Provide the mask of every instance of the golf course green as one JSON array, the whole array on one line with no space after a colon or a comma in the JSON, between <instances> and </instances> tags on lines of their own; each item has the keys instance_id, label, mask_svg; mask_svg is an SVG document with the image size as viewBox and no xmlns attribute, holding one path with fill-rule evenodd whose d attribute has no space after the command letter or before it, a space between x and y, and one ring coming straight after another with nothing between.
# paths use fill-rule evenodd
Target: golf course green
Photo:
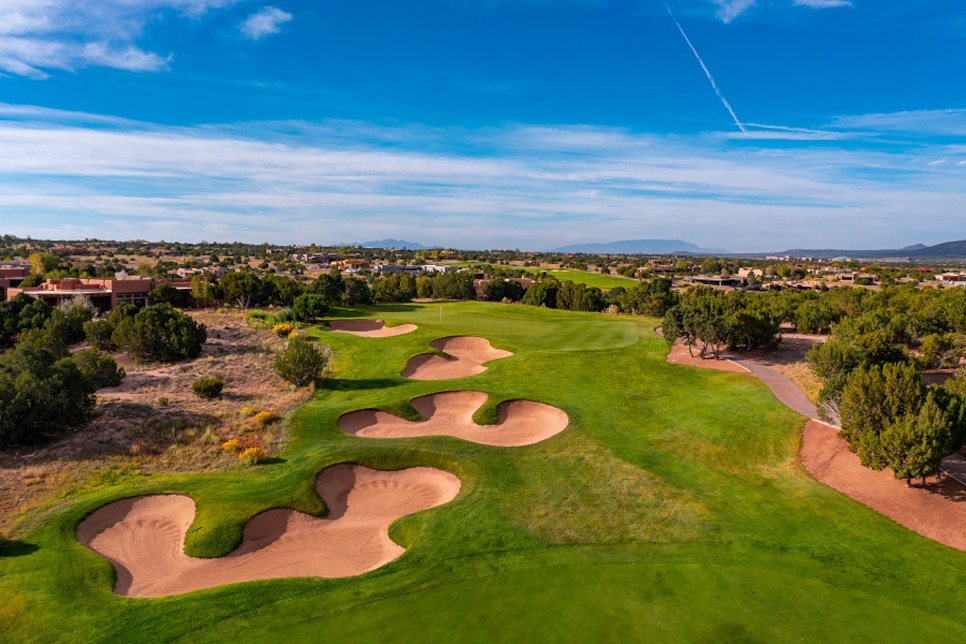
<instances>
[{"instance_id":1,"label":"golf course green","mask_svg":"<svg viewBox=\"0 0 966 644\"><path fill-rule=\"evenodd\" d=\"M780 405L763 385L751 377L666 364L667 344L652 332L658 320L476 302L335 309L329 315L417 325L415 332L388 338L363 338L318 328L308 332L333 350L332 374L310 402L291 415L287 447L267 464L228 471L171 476L128 470L91 484L85 494L27 517L0 556L0 641L480 641L925 641L966 641L966 554L934 543L811 479L796 463L803 418ZM113 565L76 541L75 528L85 517L111 501L142 494L182 494L193 498L197 512L184 548L192 557L222 557L238 546L245 522L264 510L281 506L321 517L326 510L314 487L319 472L336 463L356 463L380 470L431 466L457 475L462 485L457 499L395 521L389 536L407 550L401 557L369 573L338 579L305 578L247 582L159 598L135 599L115 594ZM372 440L340 431L339 416L358 409L379 409L415 421L419 416L408 401L428 394L465 389L489 394L475 421L495 424L500 402L528 399L564 410L571 421L565 430L541 442L521 447L493 447L446 436ZM484 373L452 380L416 381L400 376L407 363L437 338L478 335L514 355L489 363Z\"/></svg>"}]
</instances>

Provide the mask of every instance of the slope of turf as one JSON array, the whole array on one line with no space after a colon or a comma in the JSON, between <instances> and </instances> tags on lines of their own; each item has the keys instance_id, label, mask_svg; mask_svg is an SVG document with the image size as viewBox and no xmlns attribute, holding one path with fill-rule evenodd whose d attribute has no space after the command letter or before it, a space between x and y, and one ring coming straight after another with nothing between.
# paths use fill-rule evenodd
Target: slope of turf
<instances>
[{"instance_id":1,"label":"slope of turf","mask_svg":"<svg viewBox=\"0 0 966 644\"><path fill-rule=\"evenodd\" d=\"M664 363L665 346L652 332L654 321L552 311L516 305L456 303L335 311L339 316L362 316L420 325L415 333L377 340L315 331L334 350L333 378L290 420L291 438L278 463L230 472L167 477L131 471L69 503L34 517L15 535L22 545L0 552L0 639L105 641L352 638L364 641L522 640L552 641L621 640L917 640L934 636L955 641L966 637L966 556L920 537L808 478L794 462L802 419L780 406L760 383L741 375L702 371ZM464 480L461 495L450 504L399 520L390 534L409 549L400 559L367 575L340 580L306 579L245 583L162 599L134 600L112 595L113 568L73 540L74 525L87 513L114 498L156 492L188 493L198 503L197 538L186 543L189 554L217 557L233 549L245 520L266 507L285 506L318 514L325 510L311 488L316 474L327 465L348 460L386 469L427 464L452 471ZM487 420L502 400L527 398L558 406L571 416L569 429L541 444L511 449L482 446L447 437L373 441L343 434L335 423L341 413L369 406L413 416L408 401L421 394L458 389L486 391L491 397L479 416ZM450 335L479 335L514 353L475 377L441 382L408 381L399 374L409 357L426 351L429 340Z\"/></svg>"}]
</instances>

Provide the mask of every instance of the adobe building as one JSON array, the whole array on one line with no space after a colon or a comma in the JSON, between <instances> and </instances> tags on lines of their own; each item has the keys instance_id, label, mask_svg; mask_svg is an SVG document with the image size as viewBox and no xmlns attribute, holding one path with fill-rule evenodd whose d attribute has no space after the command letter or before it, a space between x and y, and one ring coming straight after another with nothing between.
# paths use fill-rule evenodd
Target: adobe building
<instances>
[{"instance_id":1,"label":"adobe building","mask_svg":"<svg viewBox=\"0 0 966 644\"><path fill-rule=\"evenodd\" d=\"M26 277L28 273L28 266L16 263L2 263L0 266L0 300L7 300L7 291L12 287L18 286Z\"/></svg>"},{"instance_id":2,"label":"adobe building","mask_svg":"<svg viewBox=\"0 0 966 644\"><path fill-rule=\"evenodd\" d=\"M119 303L129 303L140 307L148 305L148 294L154 286L154 280L148 277L130 276L120 273L113 278L72 278L50 279L35 287L21 288L7 288L6 300L12 299L21 293L46 302L52 306L56 306L78 295L87 296L101 312L112 311Z\"/></svg>"}]
</instances>

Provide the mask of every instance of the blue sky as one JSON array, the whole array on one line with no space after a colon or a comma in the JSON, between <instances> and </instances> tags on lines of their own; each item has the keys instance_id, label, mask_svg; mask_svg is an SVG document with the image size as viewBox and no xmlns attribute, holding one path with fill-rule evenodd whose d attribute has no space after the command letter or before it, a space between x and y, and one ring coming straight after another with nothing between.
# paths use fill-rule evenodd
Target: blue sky
<instances>
[{"instance_id":1,"label":"blue sky","mask_svg":"<svg viewBox=\"0 0 966 644\"><path fill-rule=\"evenodd\" d=\"M330 243L392 237L457 247L543 249L572 243L670 237L733 251L766 251L797 247L891 247L966 239L966 6L959 0L672 0L538 0L278 1L221 0L0 0L0 232L48 238L125 238Z\"/></svg>"}]
</instances>

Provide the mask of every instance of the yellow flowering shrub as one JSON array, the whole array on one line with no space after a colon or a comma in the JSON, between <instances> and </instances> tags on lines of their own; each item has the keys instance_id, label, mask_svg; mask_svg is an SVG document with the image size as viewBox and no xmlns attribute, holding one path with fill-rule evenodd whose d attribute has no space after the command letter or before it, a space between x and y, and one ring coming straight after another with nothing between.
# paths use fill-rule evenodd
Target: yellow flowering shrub
<instances>
[{"instance_id":1,"label":"yellow flowering shrub","mask_svg":"<svg viewBox=\"0 0 966 644\"><path fill-rule=\"evenodd\" d=\"M273 325L273 332L280 337L286 338L294 332L294 328L291 324L285 323Z\"/></svg>"},{"instance_id":2,"label":"yellow flowering shrub","mask_svg":"<svg viewBox=\"0 0 966 644\"><path fill-rule=\"evenodd\" d=\"M253 420L258 427L263 427L273 423L279 420L279 418L275 413L268 411L263 411L258 413L254 416Z\"/></svg>"},{"instance_id":3,"label":"yellow flowering shrub","mask_svg":"<svg viewBox=\"0 0 966 644\"><path fill-rule=\"evenodd\" d=\"M246 465L254 465L265 460L266 455L264 450L262 448L253 446L246 449L239 454L239 460Z\"/></svg>"}]
</instances>

